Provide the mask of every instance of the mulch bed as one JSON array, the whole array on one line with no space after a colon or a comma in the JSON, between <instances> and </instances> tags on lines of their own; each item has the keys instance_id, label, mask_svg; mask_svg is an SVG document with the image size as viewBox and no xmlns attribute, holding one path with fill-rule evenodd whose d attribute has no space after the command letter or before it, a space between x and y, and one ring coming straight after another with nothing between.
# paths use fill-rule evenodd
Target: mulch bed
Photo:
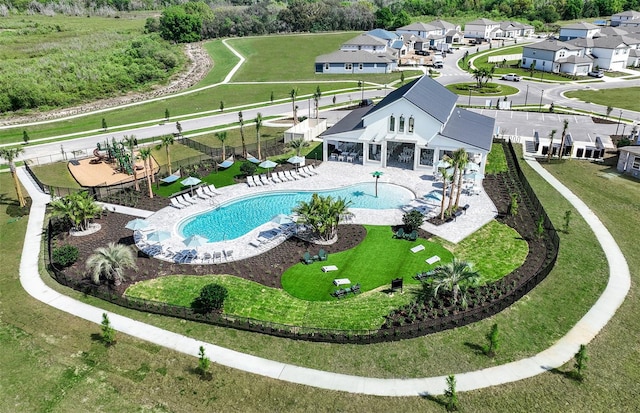
<instances>
[{"instance_id":1,"label":"mulch bed","mask_svg":"<svg viewBox=\"0 0 640 413\"><path fill-rule=\"evenodd\" d=\"M281 275L286 269L300 262L303 254L307 251L315 255L321 247L330 254L350 249L359 244L366 236L366 229L360 225L339 225L337 241L333 244L324 246L316 245L293 237L278 246L258 256L228 263L208 265L175 264L151 258L139 251L136 259L138 271L127 270L125 275L127 280L117 287L112 286L113 291L122 295L128 286L135 282L173 274L197 275L212 274L230 274L256 282L269 287L281 288ZM134 245L132 231L126 229L125 225L133 217L115 213L108 213L93 221L102 225L102 230L94 234L81 237L73 237L64 232L56 236L57 245L71 244L77 246L80 252L78 261L64 271L67 276L78 280L87 279L84 263L96 248L105 246L109 242L115 242L127 245ZM535 227L531 219L514 218L501 214L498 219L517 229L529 241L530 253L526 262L518 271L520 277L526 274L533 274L540 268L545 256L545 245L543 241L524 235L534 233ZM501 186L502 179L493 179L489 176L485 179L484 188L500 211L506 211L511 201L509 194ZM150 209L154 206L162 207L166 206L166 199L157 197L152 200L148 198L144 205ZM519 217L526 217L528 213L523 202L520 208ZM431 238L431 234L423 230L419 230L419 236L426 239ZM392 227L396 231L399 227Z\"/></svg>"}]
</instances>

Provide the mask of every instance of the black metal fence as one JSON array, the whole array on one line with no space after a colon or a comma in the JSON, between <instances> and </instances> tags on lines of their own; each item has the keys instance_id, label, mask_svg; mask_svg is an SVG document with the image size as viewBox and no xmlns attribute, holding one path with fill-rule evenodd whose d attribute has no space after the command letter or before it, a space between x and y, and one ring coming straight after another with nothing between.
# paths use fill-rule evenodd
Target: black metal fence
<instances>
[{"instance_id":1,"label":"black metal fence","mask_svg":"<svg viewBox=\"0 0 640 413\"><path fill-rule=\"evenodd\" d=\"M68 277L51 261L52 247L52 240L55 235L53 221L49 222L47 231L48 245L47 264L53 276L59 283L127 308L158 314L292 339L323 342L365 344L397 340L421 336L473 323L494 315L505 309L521 298L547 277L555 265L559 244L559 237L548 216L527 181L517 161L511 142L503 144L512 179L520 183L514 190L521 191L520 195L532 208L532 213L526 219L534 220L541 215L544 219L544 237L547 242L544 260L538 271L533 274L520 274L518 269L482 292L487 295L487 300L479 303L474 303L464 310L455 309L450 313L444 313L434 317L426 317L401 325L393 325L370 330L352 330L326 329L304 326L295 326L218 313L200 314L190 308L171 305L147 300L135 299L118 295L104 285L98 286L87 280L79 280Z\"/></svg>"},{"instance_id":2,"label":"black metal fence","mask_svg":"<svg viewBox=\"0 0 640 413\"><path fill-rule=\"evenodd\" d=\"M222 147L213 147L186 137L180 140L184 145L201 152L216 160L222 160ZM283 137L261 140L261 153L262 157L273 156L281 154L284 147ZM242 154L242 146L225 146L225 156L229 157L232 155ZM257 157L257 142L245 144L247 152Z\"/></svg>"}]
</instances>

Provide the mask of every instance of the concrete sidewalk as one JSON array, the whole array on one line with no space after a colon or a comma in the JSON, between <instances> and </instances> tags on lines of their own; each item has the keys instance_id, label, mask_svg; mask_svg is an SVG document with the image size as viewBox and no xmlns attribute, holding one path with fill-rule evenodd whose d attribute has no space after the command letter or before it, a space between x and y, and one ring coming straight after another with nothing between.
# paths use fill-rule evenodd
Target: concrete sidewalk
<instances>
[{"instance_id":1,"label":"concrete sidewalk","mask_svg":"<svg viewBox=\"0 0 640 413\"><path fill-rule=\"evenodd\" d=\"M580 345L590 342L613 316L623 301L630 287L630 276L626 261L615 241L600 221L585 204L535 162L528 160L531 166L554 186L569 200L591 226L605 252L610 268L609 282L604 292L588 313L563 337L551 347L532 357L503 365L471 372L450 372L456 375L459 391L473 390L515 381L534 376L562 365L572 358ZM201 344L215 363L272 378L324 389L381 396L415 396L427 394L442 394L446 388L445 376L411 379L383 379L353 376L305 368L269 360L231 350L168 331L113 313L107 312L114 328L123 333L196 357ZM41 193L21 167L17 173L33 200L26 234L20 268L20 280L23 287L31 296L51 306L100 325L104 310L60 294L47 286L42 280L38 271L38 254L33 254L40 249L45 210L49 197Z\"/></svg>"}]
</instances>

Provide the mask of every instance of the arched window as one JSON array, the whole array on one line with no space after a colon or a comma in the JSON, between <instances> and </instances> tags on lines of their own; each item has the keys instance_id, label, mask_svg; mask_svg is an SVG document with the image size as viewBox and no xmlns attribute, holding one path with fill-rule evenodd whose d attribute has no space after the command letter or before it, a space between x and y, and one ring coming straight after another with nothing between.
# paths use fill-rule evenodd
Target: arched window
<instances>
[{"instance_id":1,"label":"arched window","mask_svg":"<svg viewBox=\"0 0 640 413\"><path fill-rule=\"evenodd\" d=\"M403 115L401 115L399 121L399 132L404 132L405 124L405 119Z\"/></svg>"},{"instance_id":2,"label":"arched window","mask_svg":"<svg viewBox=\"0 0 640 413\"><path fill-rule=\"evenodd\" d=\"M389 119L389 131L393 132L394 130L395 132L395 118L392 114Z\"/></svg>"},{"instance_id":3,"label":"arched window","mask_svg":"<svg viewBox=\"0 0 640 413\"><path fill-rule=\"evenodd\" d=\"M408 131L409 133L413 133L414 131L414 118L412 115L409 119L408 126Z\"/></svg>"}]
</instances>

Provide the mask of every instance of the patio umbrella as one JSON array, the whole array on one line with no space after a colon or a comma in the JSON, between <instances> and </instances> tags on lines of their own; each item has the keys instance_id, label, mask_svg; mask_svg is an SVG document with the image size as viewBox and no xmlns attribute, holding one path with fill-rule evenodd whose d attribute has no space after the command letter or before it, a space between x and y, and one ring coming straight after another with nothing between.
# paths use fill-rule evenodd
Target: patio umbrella
<instances>
[{"instance_id":1,"label":"patio umbrella","mask_svg":"<svg viewBox=\"0 0 640 413\"><path fill-rule=\"evenodd\" d=\"M429 201L438 202L438 203L442 201L442 193L439 191L432 191L425 195L426 200Z\"/></svg>"},{"instance_id":2,"label":"patio umbrella","mask_svg":"<svg viewBox=\"0 0 640 413\"><path fill-rule=\"evenodd\" d=\"M469 162L466 166L466 171L471 172L479 171L479 165L473 162Z\"/></svg>"},{"instance_id":3,"label":"patio umbrella","mask_svg":"<svg viewBox=\"0 0 640 413\"><path fill-rule=\"evenodd\" d=\"M135 219L130 221L126 224L125 228L135 231L147 228L149 224L146 220L138 218Z\"/></svg>"},{"instance_id":4,"label":"patio umbrella","mask_svg":"<svg viewBox=\"0 0 640 413\"><path fill-rule=\"evenodd\" d=\"M266 160L262 162L258 165L258 166L269 170L276 167L278 164L275 162L270 160Z\"/></svg>"},{"instance_id":5,"label":"patio umbrella","mask_svg":"<svg viewBox=\"0 0 640 413\"><path fill-rule=\"evenodd\" d=\"M473 180L483 179L484 178L484 174L477 172L471 172L473 173L466 174L465 177L466 179Z\"/></svg>"},{"instance_id":6,"label":"patio umbrella","mask_svg":"<svg viewBox=\"0 0 640 413\"><path fill-rule=\"evenodd\" d=\"M167 231L155 231L148 234L147 239L150 242L155 242L159 243L170 238L171 237L171 233Z\"/></svg>"},{"instance_id":7,"label":"patio umbrella","mask_svg":"<svg viewBox=\"0 0 640 413\"><path fill-rule=\"evenodd\" d=\"M303 163L305 162L305 158L300 156L294 156L290 158L289 158L287 162L291 163L296 165L296 171L297 169L299 164Z\"/></svg>"},{"instance_id":8,"label":"patio umbrella","mask_svg":"<svg viewBox=\"0 0 640 413\"><path fill-rule=\"evenodd\" d=\"M193 195L193 186L198 184L202 182L199 178L193 177L191 176L181 181L181 184L184 186L189 186L191 190L191 195Z\"/></svg>"},{"instance_id":9,"label":"patio umbrella","mask_svg":"<svg viewBox=\"0 0 640 413\"><path fill-rule=\"evenodd\" d=\"M377 199L378 195L378 182L379 178L383 175L383 172L377 171L376 171L372 173L372 175L375 179L375 196Z\"/></svg>"},{"instance_id":10,"label":"patio umbrella","mask_svg":"<svg viewBox=\"0 0 640 413\"><path fill-rule=\"evenodd\" d=\"M441 168L447 168L451 166L452 165L448 162L444 160L440 160L436 166L438 169Z\"/></svg>"},{"instance_id":11,"label":"patio umbrella","mask_svg":"<svg viewBox=\"0 0 640 413\"><path fill-rule=\"evenodd\" d=\"M185 239L183 242L187 247L196 247L204 245L210 241L206 238L196 234Z\"/></svg>"},{"instance_id":12,"label":"patio umbrella","mask_svg":"<svg viewBox=\"0 0 640 413\"><path fill-rule=\"evenodd\" d=\"M293 220L291 216L284 214L279 214L272 218L271 222L273 222L280 225L286 224L293 223Z\"/></svg>"}]
</instances>

